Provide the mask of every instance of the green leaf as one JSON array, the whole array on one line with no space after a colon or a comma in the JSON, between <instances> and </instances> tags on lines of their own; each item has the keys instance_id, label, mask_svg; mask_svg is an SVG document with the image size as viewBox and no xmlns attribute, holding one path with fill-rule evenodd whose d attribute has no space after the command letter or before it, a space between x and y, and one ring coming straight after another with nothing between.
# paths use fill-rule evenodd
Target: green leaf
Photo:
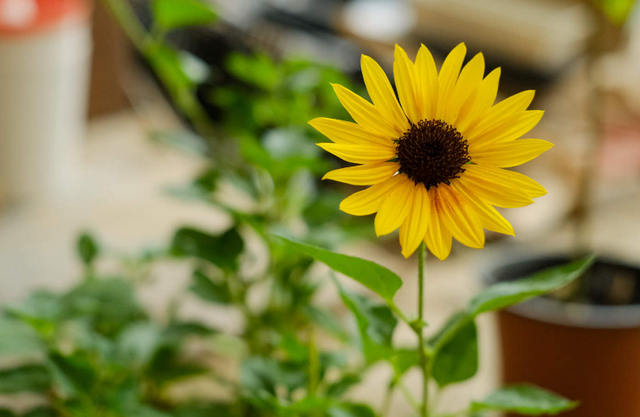
<instances>
[{"instance_id":1,"label":"green leaf","mask_svg":"<svg viewBox=\"0 0 640 417\"><path fill-rule=\"evenodd\" d=\"M414 366L419 366L420 362L420 357L418 349L396 349L392 362L396 374L395 377L397 378L401 377L401 376Z\"/></svg>"},{"instance_id":2,"label":"green leaf","mask_svg":"<svg viewBox=\"0 0 640 417\"><path fill-rule=\"evenodd\" d=\"M29 392L43 392L50 388L50 379L48 371L43 366L37 365L26 365L15 368L0 370L0 393L12 393L28 391Z\"/></svg>"},{"instance_id":3,"label":"green leaf","mask_svg":"<svg viewBox=\"0 0 640 417\"><path fill-rule=\"evenodd\" d=\"M187 98L187 94L191 94L195 90L196 86L191 78L185 73L180 55L178 51L163 44L158 44L154 43L145 50L145 56L148 61L161 80L164 86L173 97L179 107L184 108L189 108L193 103Z\"/></svg>"},{"instance_id":4,"label":"green leaf","mask_svg":"<svg viewBox=\"0 0 640 417\"><path fill-rule=\"evenodd\" d=\"M24 356L45 351L45 346L34 329L26 324L14 319L0 317L0 356Z\"/></svg>"},{"instance_id":5,"label":"green leaf","mask_svg":"<svg viewBox=\"0 0 640 417\"><path fill-rule=\"evenodd\" d=\"M97 243L93 236L88 233L82 233L79 237L77 241L77 252L85 266L91 266L93 262L99 253L99 248Z\"/></svg>"},{"instance_id":6,"label":"green leaf","mask_svg":"<svg viewBox=\"0 0 640 417\"><path fill-rule=\"evenodd\" d=\"M96 280L85 281L65 295L61 300L62 317L66 319L82 318L88 321L94 331L111 339L121 331L126 324L145 317L135 297L135 290L131 282L120 279L94 279Z\"/></svg>"},{"instance_id":7,"label":"green leaf","mask_svg":"<svg viewBox=\"0 0 640 417\"><path fill-rule=\"evenodd\" d=\"M496 390L483 400L472 403L472 411L492 410L510 412L514 412L525 415L553 415L576 408L579 403L567 399L546 390L530 385L514 385Z\"/></svg>"},{"instance_id":8,"label":"green leaf","mask_svg":"<svg viewBox=\"0 0 640 417\"><path fill-rule=\"evenodd\" d=\"M345 304L355 315L360 335L361 347L367 362L372 363L382 359L389 359L393 357L392 338L393 333L397 324L397 320L387 305L374 304L366 297L353 293L347 291L334 279L342 299Z\"/></svg>"},{"instance_id":9,"label":"green leaf","mask_svg":"<svg viewBox=\"0 0 640 417\"><path fill-rule=\"evenodd\" d=\"M442 348L457 339L459 332L465 332L465 330L471 334L469 327L476 315L489 311L498 310L527 300L563 287L580 276L591 266L596 258L592 256L564 265L550 268L534 274L530 277L508 282L504 282L491 286L480 293L470 301L465 311L454 314L440 330L429 340L429 344L437 355ZM469 356L469 369L471 369L471 361Z\"/></svg>"},{"instance_id":10,"label":"green leaf","mask_svg":"<svg viewBox=\"0 0 640 417\"><path fill-rule=\"evenodd\" d=\"M381 296L386 301L391 302L395 294L402 285L402 281L400 277L388 269L373 262L359 258L336 253L323 249L317 247L294 241L280 237L291 249L298 250L327 265L334 270L352 278Z\"/></svg>"},{"instance_id":11,"label":"green leaf","mask_svg":"<svg viewBox=\"0 0 640 417\"><path fill-rule=\"evenodd\" d=\"M118 336L117 343L117 347L120 357L124 359L129 367L133 367L139 369L145 366L149 363L159 346L161 338L161 330L155 323L147 322L129 324Z\"/></svg>"},{"instance_id":12,"label":"green leaf","mask_svg":"<svg viewBox=\"0 0 640 417\"><path fill-rule=\"evenodd\" d=\"M530 277L513 281L498 283L484 290L472 299L468 305L467 312L472 316L480 314L484 312L498 310L524 301L528 299L548 293L564 286L580 276L593 264L596 257L592 256L564 265L550 268L534 274Z\"/></svg>"},{"instance_id":13,"label":"green leaf","mask_svg":"<svg viewBox=\"0 0 640 417\"><path fill-rule=\"evenodd\" d=\"M19 319L30 325L34 330L44 338L49 338L54 334L59 323L61 310L60 301L60 296L44 290L38 290L31 293L27 299L21 304L12 306L12 305L5 307L5 310L9 315Z\"/></svg>"},{"instance_id":14,"label":"green leaf","mask_svg":"<svg viewBox=\"0 0 640 417\"><path fill-rule=\"evenodd\" d=\"M444 325L438 330L438 332L429 339L428 344L433 347L439 346L440 345L451 337L469 321L474 318L465 312L457 312L448 318Z\"/></svg>"},{"instance_id":15,"label":"green leaf","mask_svg":"<svg viewBox=\"0 0 640 417\"><path fill-rule=\"evenodd\" d=\"M166 345L171 345L178 346L187 338L193 336L207 336L215 334L218 331L198 322L186 321L188 322L176 322L169 325L162 333L162 343Z\"/></svg>"},{"instance_id":16,"label":"green leaf","mask_svg":"<svg viewBox=\"0 0 640 417\"><path fill-rule=\"evenodd\" d=\"M117 390L112 396L110 403L114 416L130 417L172 417L172 415L158 410L149 405L143 403L141 398L140 387L135 381L131 379L120 383Z\"/></svg>"},{"instance_id":17,"label":"green leaf","mask_svg":"<svg viewBox=\"0 0 640 417\"><path fill-rule=\"evenodd\" d=\"M232 404L220 403L212 403L210 404L192 404L180 406L180 407L172 413L176 417L231 417L236 415L233 411L234 408Z\"/></svg>"},{"instance_id":18,"label":"green leaf","mask_svg":"<svg viewBox=\"0 0 640 417\"><path fill-rule=\"evenodd\" d=\"M55 417L58 415L57 414L54 409L46 406L42 406L30 410L25 413L23 413L21 417Z\"/></svg>"},{"instance_id":19,"label":"green leaf","mask_svg":"<svg viewBox=\"0 0 640 417\"><path fill-rule=\"evenodd\" d=\"M241 53L232 53L227 56L225 63L225 67L229 73L241 81L268 91L273 91L281 81L281 77L280 68L269 55L265 54L246 55ZM273 104L273 99L269 101Z\"/></svg>"},{"instance_id":20,"label":"green leaf","mask_svg":"<svg viewBox=\"0 0 640 417\"><path fill-rule=\"evenodd\" d=\"M81 393L87 394L91 392L94 387L97 380L96 372L87 356L79 352L66 356L58 352L50 352L48 359L48 366L54 384L62 389L65 396L74 397Z\"/></svg>"},{"instance_id":21,"label":"green leaf","mask_svg":"<svg viewBox=\"0 0 640 417\"><path fill-rule=\"evenodd\" d=\"M284 198L284 204L283 211L292 218L300 216L303 212L317 197L316 180L314 176L305 168L298 170L291 175L288 182Z\"/></svg>"},{"instance_id":22,"label":"green leaf","mask_svg":"<svg viewBox=\"0 0 640 417\"><path fill-rule=\"evenodd\" d=\"M234 301L227 280L219 283L212 280L201 270L197 270L193 272L192 283L189 288L192 292L204 300L215 303L224 304L230 304Z\"/></svg>"},{"instance_id":23,"label":"green leaf","mask_svg":"<svg viewBox=\"0 0 640 417\"><path fill-rule=\"evenodd\" d=\"M236 271L238 267L238 258L244 248L244 241L235 227L220 235L215 235L193 228L187 227L183 227L175 233L172 241L171 252L174 256L182 257L187 256L199 258L208 261L222 269L228 271Z\"/></svg>"},{"instance_id":24,"label":"green leaf","mask_svg":"<svg viewBox=\"0 0 640 417\"><path fill-rule=\"evenodd\" d=\"M636 3L636 0L596 0L596 4L604 13L610 21L617 25L623 25L627 20Z\"/></svg>"},{"instance_id":25,"label":"green leaf","mask_svg":"<svg viewBox=\"0 0 640 417\"><path fill-rule=\"evenodd\" d=\"M327 390L327 396L338 398L342 396L352 387L357 384L361 382L362 379L360 375L356 373L347 373L338 380L330 385Z\"/></svg>"},{"instance_id":26,"label":"green leaf","mask_svg":"<svg viewBox=\"0 0 640 417\"><path fill-rule=\"evenodd\" d=\"M348 336L344 330L336 317L335 317L329 312L312 305L306 305L301 307L303 312L309 320L316 324L340 340L344 340L348 338Z\"/></svg>"},{"instance_id":27,"label":"green leaf","mask_svg":"<svg viewBox=\"0 0 640 417\"><path fill-rule=\"evenodd\" d=\"M344 403L337 406L331 407L328 411L329 417L376 417L375 413L368 405L360 404L348 403Z\"/></svg>"},{"instance_id":28,"label":"green leaf","mask_svg":"<svg viewBox=\"0 0 640 417\"><path fill-rule=\"evenodd\" d=\"M154 0L152 9L154 18L157 25L166 31L175 28L189 26L206 25L212 23L217 19L217 15L211 7L199 1L193 0Z\"/></svg>"},{"instance_id":29,"label":"green leaf","mask_svg":"<svg viewBox=\"0 0 640 417\"><path fill-rule=\"evenodd\" d=\"M5 310L9 315L14 316L33 325L34 323L47 322L51 323L59 320L60 312L60 296L45 290L36 290L30 294L26 300L20 304L6 306Z\"/></svg>"},{"instance_id":30,"label":"green leaf","mask_svg":"<svg viewBox=\"0 0 640 417\"><path fill-rule=\"evenodd\" d=\"M440 347L433 359L432 372L434 378L440 387L443 387L450 384L464 381L474 376L478 369L478 351L477 330L474 321L471 321L458 330L456 334Z\"/></svg>"},{"instance_id":31,"label":"green leaf","mask_svg":"<svg viewBox=\"0 0 640 417\"><path fill-rule=\"evenodd\" d=\"M253 356L242 362L240 374L240 381L242 388L246 390L249 395L260 397L266 393L272 396L276 396L276 390L278 386L283 386L290 392L305 386L307 381L306 366L285 362L278 361L272 358L259 356Z\"/></svg>"},{"instance_id":32,"label":"green leaf","mask_svg":"<svg viewBox=\"0 0 640 417\"><path fill-rule=\"evenodd\" d=\"M0 417L16 417L16 415L10 410L4 408L0 408Z\"/></svg>"}]
</instances>

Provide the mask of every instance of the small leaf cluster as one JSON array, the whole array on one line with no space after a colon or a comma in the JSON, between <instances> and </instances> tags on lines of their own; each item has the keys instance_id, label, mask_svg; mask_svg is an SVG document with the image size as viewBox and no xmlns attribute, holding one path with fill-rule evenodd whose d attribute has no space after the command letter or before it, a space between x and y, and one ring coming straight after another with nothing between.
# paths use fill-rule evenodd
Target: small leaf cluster
<instances>
[{"instance_id":1,"label":"small leaf cluster","mask_svg":"<svg viewBox=\"0 0 640 417\"><path fill-rule=\"evenodd\" d=\"M48 399L48 404L21 415L26 416L125 416L136 415L161 417L171 415L163 412L170 407L164 393L170 385L182 379L204 374L208 371L202 364L192 363L181 354L189 337L211 336L215 331L202 324L177 320L162 324L152 321L139 302L133 284L128 280L118 277L101 277L93 275L65 293L57 293L42 290L34 292L22 303L5 307L0 318L0 356L5 364L0 372L0 394L21 394L27 392L41 395ZM85 245L89 237L85 234L79 240L79 255L86 261ZM14 416L13 410L0 410L0 415Z\"/></svg>"}]
</instances>

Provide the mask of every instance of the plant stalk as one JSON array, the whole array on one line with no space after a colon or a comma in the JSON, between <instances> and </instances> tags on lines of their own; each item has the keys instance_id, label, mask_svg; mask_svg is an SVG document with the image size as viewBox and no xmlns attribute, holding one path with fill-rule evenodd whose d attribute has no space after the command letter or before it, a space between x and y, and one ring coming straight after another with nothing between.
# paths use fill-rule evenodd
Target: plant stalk
<instances>
[{"instance_id":1,"label":"plant stalk","mask_svg":"<svg viewBox=\"0 0 640 417\"><path fill-rule=\"evenodd\" d=\"M389 413L395 385L393 381L388 385L379 413L380 417L387 417Z\"/></svg>"},{"instance_id":2,"label":"plant stalk","mask_svg":"<svg viewBox=\"0 0 640 417\"><path fill-rule=\"evenodd\" d=\"M416 327L419 343L420 360L423 377L423 386L421 412L421 417L428 417L429 411L428 404L429 394L428 386L430 375L430 370L428 366L428 360L424 346L423 318L424 300L424 281L425 269L426 247L425 243L422 242L418 250L418 287L418 322Z\"/></svg>"}]
</instances>

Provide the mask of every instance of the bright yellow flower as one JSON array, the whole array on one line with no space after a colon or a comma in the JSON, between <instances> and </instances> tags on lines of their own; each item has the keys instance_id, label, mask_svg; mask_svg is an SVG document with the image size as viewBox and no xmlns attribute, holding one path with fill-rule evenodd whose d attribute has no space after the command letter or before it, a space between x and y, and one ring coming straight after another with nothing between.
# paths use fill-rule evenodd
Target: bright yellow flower
<instances>
[{"instance_id":1,"label":"bright yellow flower","mask_svg":"<svg viewBox=\"0 0 640 417\"><path fill-rule=\"evenodd\" d=\"M479 53L462 69L467 47L461 43L447 57L438 74L432 55L423 44L414 64L403 49L396 45L393 70L400 103L382 68L369 56L362 56L361 64L365 83L372 103L339 85L333 86L339 100L357 123L324 118L313 119L310 124L334 142L318 144L325 150L347 161L359 165L330 171L324 178L355 185L371 186L346 198L340 205L341 211L358 216L375 214L375 229L378 236L388 234L399 228L403 256L409 257L423 240L434 255L443 260L449 255L453 238L470 247L483 248L485 239L483 228L514 236L513 227L493 206L514 208L531 204L534 198L546 195L546 190L536 182L521 174L504 169L526 163L554 145L541 139L517 139L537 125L544 111L526 110L534 96L534 91L526 91L507 98L494 106L500 74L499 68L484 77L484 57Z\"/></svg>"}]
</instances>

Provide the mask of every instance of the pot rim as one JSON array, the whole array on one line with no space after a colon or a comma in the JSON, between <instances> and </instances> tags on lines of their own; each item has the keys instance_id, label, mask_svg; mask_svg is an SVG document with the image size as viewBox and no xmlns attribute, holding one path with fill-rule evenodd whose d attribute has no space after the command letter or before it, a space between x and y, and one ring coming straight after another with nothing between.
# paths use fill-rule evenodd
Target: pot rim
<instances>
[{"instance_id":1,"label":"pot rim","mask_svg":"<svg viewBox=\"0 0 640 417\"><path fill-rule=\"evenodd\" d=\"M528 301L505 308L504 310L517 315L534 320L562 326L593 329L619 329L640 328L640 304L614 306L587 304L572 302L566 302L544 297L537 297ZM529 252L525 254L522 249L516 250L512 249L502 250L500 259L495 259L481 268L481 279L484 287L497 283L496 271L501 268L542 259L571 259L572 255L568 251L552 252ZM605 261L635 269L640 270L640 266L628 262L611 256L598 256L597 260ZM504 261L505 257L508 261Z\"/></svg>"}]
</instances>

